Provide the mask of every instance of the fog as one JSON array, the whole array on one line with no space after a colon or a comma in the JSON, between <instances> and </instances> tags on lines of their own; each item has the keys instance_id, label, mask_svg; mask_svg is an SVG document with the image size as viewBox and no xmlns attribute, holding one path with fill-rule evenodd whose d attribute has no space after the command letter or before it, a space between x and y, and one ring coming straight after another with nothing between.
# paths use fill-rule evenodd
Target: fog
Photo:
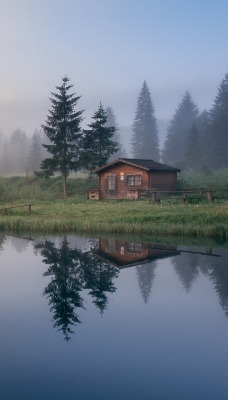
<instances>
[{"instance_id":1,"label":"fog","mask_svg":"<svg viewBox=\"0 0 228 400\"><path fill-rule=\"evenodd\" d=\"M148 84L158 123L160 144L161 149L164 142L164 121L170 120L187 89L201 111L211 108L220 83L228 69L227 42L227 18L228 4L226 0L215 2L193 0L189 2L166 0L114 0L68 0L64 2L60 0L0 0L0 45L1 53L0 76L0 130L4 138L9 138L16 129L20 129L30 138L46 119L50 105L50 92L55 90L55 85L61 85L61 78L66 75L70 78L76 94L82 96L77 107L85 110L84 115L83 127L89 123L100 102L106 107L111 107L116 117L124 145L130 152L130 136L139 93L145 79Z\"/></svg>"}]
</instances>

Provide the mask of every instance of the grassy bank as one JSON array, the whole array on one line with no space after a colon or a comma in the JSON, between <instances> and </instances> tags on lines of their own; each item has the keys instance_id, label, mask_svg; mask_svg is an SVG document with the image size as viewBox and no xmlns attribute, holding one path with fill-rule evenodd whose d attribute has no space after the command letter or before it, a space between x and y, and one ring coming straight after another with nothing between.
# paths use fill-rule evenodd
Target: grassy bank
<instances>
[{"instance_id":1,"label":"grassy bank","mask_svg":"<svg viewBox=\"0 0 228 400\"><path fill-rule=\"evenodd\" d=\"M228 240L228 204L176 205L153 205L149 202L145 201L90 201L86 200L82 201L77 201L74 199L68 199L65 201L36 202L30 214L23 208L10 209L8 215L0 214L0 230L7 232L14 232L25 231L33 232L37 231L44 232L62 232L66 231L79 232L106 232L136 234L141 233L154 235L155 234L163 234L189 236L201 236L211 238L217 238L224 240Z\"/></svg>"},{"instance_id":2,"label":"grassy bank","mask_svg":"<svg viewBox=\"0 0 228 400\"><path fill-rule=\"evenodd\" d=\"M154 235L162 234L213 238L228 240L228 202L227 171L208 177L203 176L185 177L180 180L179 185L184 189L192 186L213 189L216 184L216 189L221 191L224 195L224 199L209 205L206 200L199 203L183 204L179 202L162 200L161 204L154 205L149 201L88 201L85 196L88 189L97 187L97 178L91 176L86 178L80 177L68 180L68 190L69 196L66 200L62 200L62 183L60 178L54 178L47 181L32 177L13 177L0 179L0 209L7 206L31 203L35 203L30 214L24 208L17 208L9 210L8 214L0 213L0 230L7 232L19 232L23 231L36 232L82 232L95 233L99 232Z\"/></svg>"}]
</instances>

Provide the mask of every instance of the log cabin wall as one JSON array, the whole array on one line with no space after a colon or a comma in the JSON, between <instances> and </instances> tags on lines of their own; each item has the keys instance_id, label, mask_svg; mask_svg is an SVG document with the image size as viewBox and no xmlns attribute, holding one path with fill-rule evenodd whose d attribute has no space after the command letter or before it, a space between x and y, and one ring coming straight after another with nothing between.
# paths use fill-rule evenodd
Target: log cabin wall
<instances>
[{"instance_id":1,"label":"log cabin wall","mask_svg":"<svg viewBox=\"0 0 228 400\"><path fill-rule=\"evenodd\" d=\"M164 191L170 190L174 190L176 189L177 179L177 173L175 172L155 172L151 171L150 174L150 188L157 190L166 190Z\"/></svg>"},{"instance_id":2,"label":"log cabin wall","mask_svg":"<svg viewBox=\"0 0 228 400\"><path fill-rule=\"evenodd\" d=\"M110 199L114 198L123 199L129 198L136 199L138 198L138 189L148 189L150 184L150 179L149 172L139 168L132 166L123 164L121 165L117 165L112 168L108 169L104 171L100 172L99 177L100 199Z\"/></svg>"}]
</instances>

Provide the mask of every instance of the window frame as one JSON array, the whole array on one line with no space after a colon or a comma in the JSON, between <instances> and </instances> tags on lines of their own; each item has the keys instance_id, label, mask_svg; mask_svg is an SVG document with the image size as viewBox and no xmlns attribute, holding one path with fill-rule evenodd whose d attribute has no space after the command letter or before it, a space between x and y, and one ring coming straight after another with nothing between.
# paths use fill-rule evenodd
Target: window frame
<instances>
[{"instance_id":1,"label":"window frame","mask_svg":"<svg viewBox=\"0 0 228 400\"><path fill-rule=\"evenodd\" d=\"M126 186L129 187L141 187L142 185L142 176L143 178L142 174L127 174L126 181ZM139 180L138 182L136 181Z\"/></svg>"}]
</instances>

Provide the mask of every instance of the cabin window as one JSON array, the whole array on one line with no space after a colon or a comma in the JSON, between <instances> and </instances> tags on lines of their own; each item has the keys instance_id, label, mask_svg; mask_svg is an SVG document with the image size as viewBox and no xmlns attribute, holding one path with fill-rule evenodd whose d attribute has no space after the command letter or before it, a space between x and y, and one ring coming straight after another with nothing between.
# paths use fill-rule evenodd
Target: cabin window
<instances>
[{"instance_id":1,"label":"cabin window","mask_svg":"<svg viewBox=\"0 0 228 400\"><path fill-rule=\"evenodd\" d=\"M141 186L142 184L142 175L128 175L127 178L127 186Z\"/></svg>"},{"instance_id":2,"label":"cabin window","mask_svg":"<svg viewBox=\"0 0 228 400\"><path fill-rule=\"evenodd\" d=\"M127 249L128 253L141 254L142 252L142 248L141 243L133 242L128 242L127 245Z\"/></svg>"}]
</instances>

